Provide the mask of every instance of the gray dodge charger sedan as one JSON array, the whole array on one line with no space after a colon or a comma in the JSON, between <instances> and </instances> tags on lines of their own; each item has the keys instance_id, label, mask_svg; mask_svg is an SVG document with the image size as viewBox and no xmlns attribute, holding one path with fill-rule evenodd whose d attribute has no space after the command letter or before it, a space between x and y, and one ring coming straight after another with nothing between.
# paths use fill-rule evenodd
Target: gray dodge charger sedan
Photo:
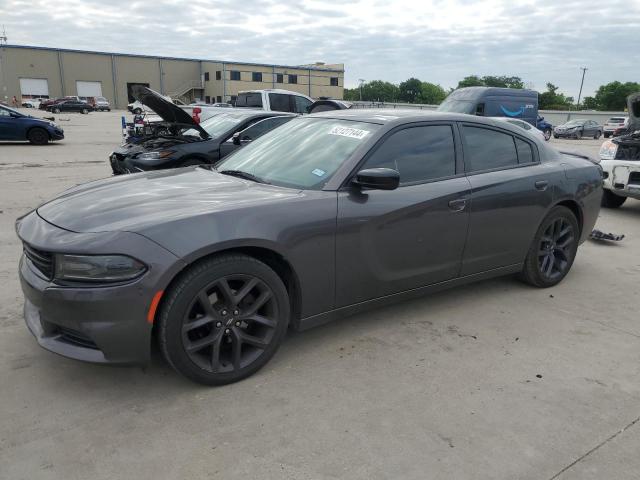
<instances>
[{"instance_id":1,"label":"gray dodge charger sedan","mask_svg":"<svg viewBox=\"0 0 640 480\"><path fill-rule=\"evenodd\" d=\"M570 270L578 248L592 230L598 214L602 192L601 167L580 156L560 153L508 123L456 113L376 110L342 110L296 118L236 152L214 168L195 167L130 175L79 185L17 220L16 229L25 249L19 268L25 300L24 312L27 326L42 347L65 356L97 363L143 363L149 360L152 339L156 338L166 359L177 371L197 382L214 385L237 381L257 371L274 355L288 327L302 330L357 311L486 278L515 273L535 287L550 287L561 281Z\"/></svg>"}]
</instances>

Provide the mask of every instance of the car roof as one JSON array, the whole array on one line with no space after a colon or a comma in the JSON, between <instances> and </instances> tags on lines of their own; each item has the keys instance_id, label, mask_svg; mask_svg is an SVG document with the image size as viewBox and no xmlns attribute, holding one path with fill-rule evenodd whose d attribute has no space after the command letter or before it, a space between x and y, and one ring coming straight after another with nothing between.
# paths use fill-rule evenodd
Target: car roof
<instances>
[{"instance_id":1,"label":"car roof","mask_svg":"<svg viewBox=\"0 0 640 480\"><path fill-rule=\"evenodd\" d=\"M382 125L396 122L399 123L406 123L420 121L432 121L436 120L451 121L478 121L478 119L487 119L487 117L449 112L444 112L433 110L407 109L352 109L326 111L310 114L309 117L315 117L332 118L380 124Z\"/></svg>"}]
</instances>

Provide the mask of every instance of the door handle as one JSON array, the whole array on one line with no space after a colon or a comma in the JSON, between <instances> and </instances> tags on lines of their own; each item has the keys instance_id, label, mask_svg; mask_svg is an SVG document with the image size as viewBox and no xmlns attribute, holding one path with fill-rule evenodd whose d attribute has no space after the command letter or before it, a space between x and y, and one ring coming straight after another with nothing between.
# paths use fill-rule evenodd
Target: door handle
<instances>
[{"instance_id":1,"label":"door handle","mask_svg":"<svg viewBox=\"0 0 640 480\"><path fill-rule=\"evenodd\" d=\"M549 182L545 180L535 181L535 187L537 190L544 191L546 190L549 184Z\"/></svg>"},{"instance_id":2,"label":"door handle","mask_svg":"<svg viewBox=\"0 0 640 480\"><path fill-rule=\"evenodd\" d=\"M451 210L455 212L459 212L463 211L466 207L466 199L457 199L449 201L448 205L450 209Z\"/></svg>"}]
</instances>

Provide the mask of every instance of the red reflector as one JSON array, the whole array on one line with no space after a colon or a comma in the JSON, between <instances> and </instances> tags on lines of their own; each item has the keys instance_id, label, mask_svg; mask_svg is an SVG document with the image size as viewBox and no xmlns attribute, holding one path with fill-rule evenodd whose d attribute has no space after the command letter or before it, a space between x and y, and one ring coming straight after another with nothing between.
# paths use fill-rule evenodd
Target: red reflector
<instances>
[{"instance_id":1,"label":"red reflector","mask_svg":"<svg viewBox=\"0 0 640 480\"><path fill-rule=\"evenodd\" d=\"M153 324L156 311L161 298L163 294L163 291L158 291L154 296L151 302L147 316L147 322L151 324Z\"/></svg>"}]
</instances>

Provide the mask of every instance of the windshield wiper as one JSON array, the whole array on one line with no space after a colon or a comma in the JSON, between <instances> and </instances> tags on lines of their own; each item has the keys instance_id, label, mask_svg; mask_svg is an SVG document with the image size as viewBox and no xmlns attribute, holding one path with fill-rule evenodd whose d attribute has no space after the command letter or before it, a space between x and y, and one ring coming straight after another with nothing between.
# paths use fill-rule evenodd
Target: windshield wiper
<instances>
[{"instance_id":1,"label":"windshield wiper","mask_svg":"<svg viewBox=\"0 0 640 480\"><path fill-rule=\"evenodd\" d=\"M221 170L223 171L218 170L218 173L245 179L253 181L259 183L269 184L270 183L250 173L238 170Z\"/></svg>"}]
</instances>

